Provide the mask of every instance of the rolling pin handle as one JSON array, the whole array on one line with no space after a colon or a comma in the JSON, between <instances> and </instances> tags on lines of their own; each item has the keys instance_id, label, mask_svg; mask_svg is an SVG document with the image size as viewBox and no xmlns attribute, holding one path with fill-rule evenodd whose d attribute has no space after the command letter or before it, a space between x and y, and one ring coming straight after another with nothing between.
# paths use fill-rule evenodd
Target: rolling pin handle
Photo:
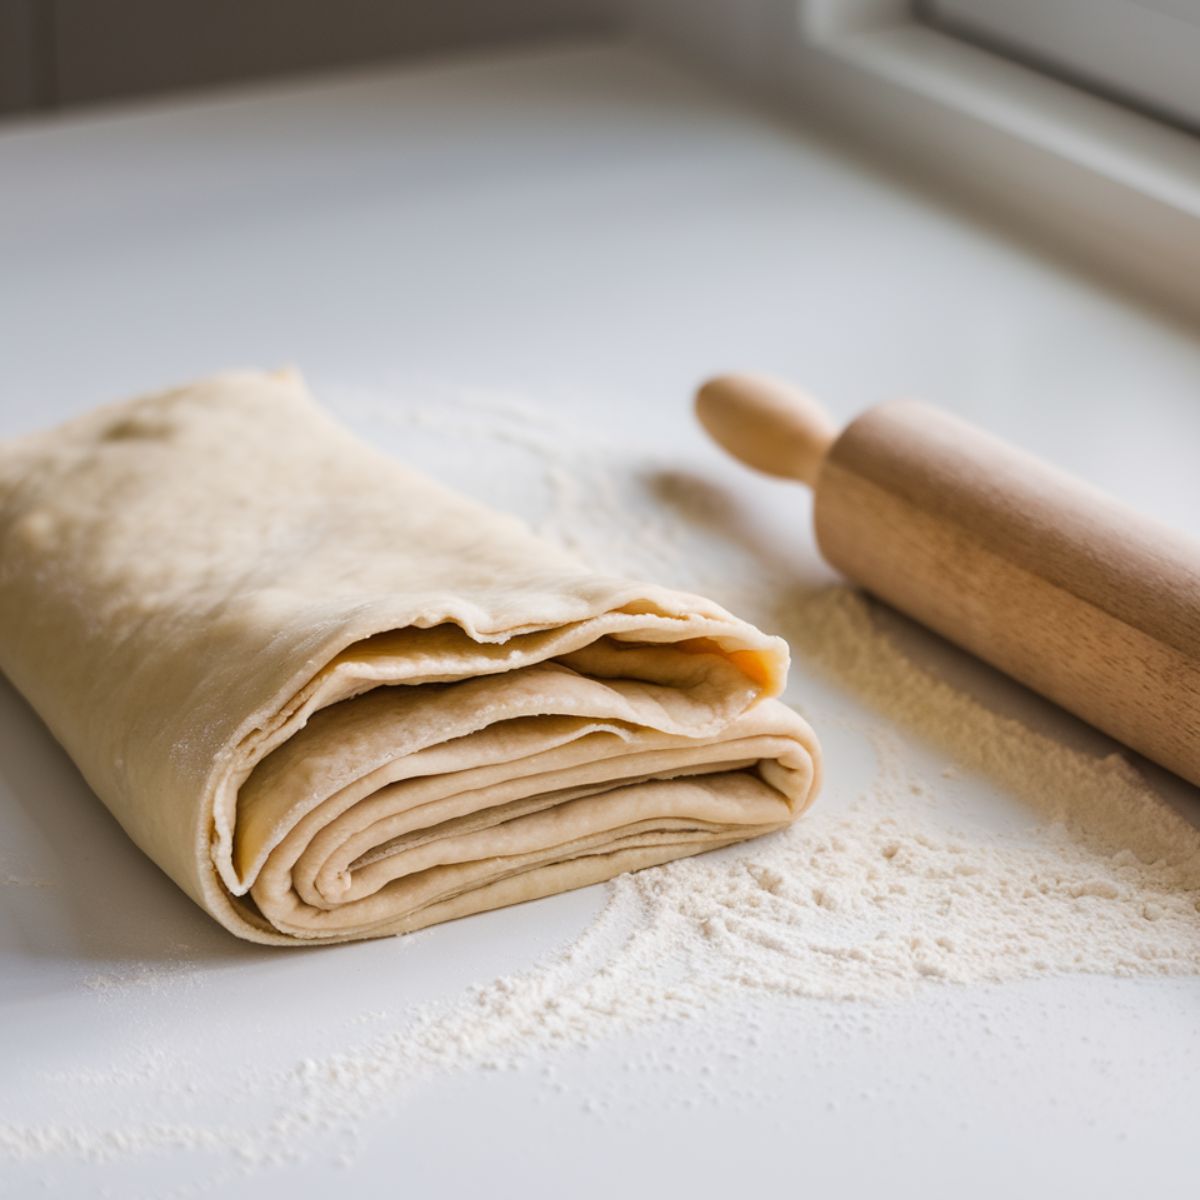
<instances>
[{"instance_id":1,"label":"rolling pin handle","mask_svg":"<svg viewBox=\"0 0 1200 1200\"><path fill-rule=\"evenodd\" d=\"M744 464L769 475L795 480L814 487L820 467L838 432L829 415L816 401L794 386L767 376L746 374L726 374L709 379L699 389L695 398L695 412L702 426L717 443Z\"/></svg>"}]
</instances>

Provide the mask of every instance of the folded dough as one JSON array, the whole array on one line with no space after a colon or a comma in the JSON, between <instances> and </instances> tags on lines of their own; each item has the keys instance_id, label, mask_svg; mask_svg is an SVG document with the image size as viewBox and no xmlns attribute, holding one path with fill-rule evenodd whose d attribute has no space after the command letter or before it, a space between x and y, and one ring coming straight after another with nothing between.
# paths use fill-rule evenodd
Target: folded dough
<instances>
[{"instance_id":1,"label":"folded dough","mask_svg":"<svg viewBox=\"0 0 1200 1200\"><path fill-rule=\"evenodd\" d=\"M605 879L785 826L812 800L818 774L818 746L806 722L776 700L787 669L787 648L703 598L596 574L536 538L518 522L460 497L365 446L322 414L294 372L232 374L90 412L55 430L0 444L0 667L25 695L135 842L208 912L240 937L272 944L349 940L395 933Z\"/></svg>"}]
</instances>

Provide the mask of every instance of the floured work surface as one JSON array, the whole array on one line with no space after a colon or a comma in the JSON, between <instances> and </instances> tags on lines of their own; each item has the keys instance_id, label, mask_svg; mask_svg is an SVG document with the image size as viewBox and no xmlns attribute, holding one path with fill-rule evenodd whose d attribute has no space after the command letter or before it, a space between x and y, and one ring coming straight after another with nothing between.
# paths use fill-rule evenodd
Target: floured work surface
<instances>
[{"instance_id":1,"label":"floured work surface","mask_svg":"<svg viewBox=\"0 0 1200 1200\"><path fill-rule=\"evenodd\" d=\"M826 1130L907 1122L909 1095L950 1106L957 1067L1021 1032L1031 1018L1056 1031L1059 1080L1090 1068L1096 1025L1126 1019L1120 996L1133 995L1159 1042L1192 1018L1186 990L1151 990L1149 977L1200 975L1200 836L1124 758L1079 746L1033 728L1028 699L1019 719L1003 716L929 667L933 644L843 587L798 587L788 543L767 526L753 539L745 500L683 469L675 452L640 453L518 398L409 389L334 393L337 409L394 451L436 461L447 478L498 504L516 479L536 493L521 502L548 540L574 548L599 572L661 573L677 586L714 591L734 607L787 634L805 674L793 698L817 719L836 767L823 802L800 823L744 845L616 878L603 893L584 893L379 945L340 948L333 971L323 955L303 959L303 990L266 978L267 959L220 971L217 943L204 947L182 913L148 923L145 958L86 970L78 999L110 1033L99 1050L32 1085L48 1116L0 1123L0 1154L34 1172L104 1167L144 1175L171 1150L205 1157L197 1195L251 1173L282 1184L295 1163L309 1171L376 1152L419 1110L430 1122L401 1142L410 1156L441 1114L489 1102L485 1079L507 1090L534 1086L555 1112L636 1112L653 1121L672 1094L688 1092L687 1140L694 1120L757 1128L781 1106L809 1104ZM213 1019L256 1030L260 992L271 997L272 1022L243 1068L210 1056ZM51 906L65 891L28 867L10 881ZM82 825L88 798L69 793L61 809ZM901 1108L846 1101L845 1096L901 1095ZM1135 994L1095 975L1142 976ZM132 896L160 897L161 880L140 879ZM465 975L445 983L466 944ZM1085 1014L1060 998L1093 996ZM602 1044L585 1071L578 1049ZM107 844L104 867L120 863L119 847ZM482 482L471 477L481 454L490 465ZM826 1093L841 1097L842 1113L824 1109ZM164 937L182 935L191 944L161 949Z\"/></svg>"}]
</instances>

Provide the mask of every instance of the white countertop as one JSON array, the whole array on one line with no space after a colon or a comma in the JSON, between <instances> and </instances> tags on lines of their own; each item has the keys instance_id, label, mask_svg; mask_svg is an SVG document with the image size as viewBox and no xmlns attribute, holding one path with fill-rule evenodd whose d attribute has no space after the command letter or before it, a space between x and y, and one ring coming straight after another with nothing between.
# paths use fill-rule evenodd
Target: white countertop
<instances>
[{"instance_id":1,"label":"white countertop","mask_svg":"<svg viewBox=\"0 0 1200 1200\"><path fill-rule=\"evenodd\" d=\"M687 416L689 390L710 371L733 366L772 370L805 383L843 417L892 394L918 395L973 418L1177 525L1194 530L1200 507L1200 342L1191 331L761 114L642 52L600 43L382 72L0 129L0 436L37 428L95 403L234 365L300 364L319 395L364 433L456 485L536 519L548 511L518 446L434 415L456 396L511 396L717 486L758 520L802 575L818 577L802 493L743 474L704 443ZM421 1078L348 1133L352 1147L314 1142L285 1163L244 1165L195 1136L273 1117L270 1093L226 1103L229 1080L356 1044L423 1003L459 998L470 983L530 967L587 927L605 900L599 887L400 939L310 953L241 946L219 929L132 847L19 696L0 685L0 1194L313 1194L340 1187L371 1195L741 1195L768 1188L847 1196L1195 1195L1194 1126L1200 1099L1200 979L1051 978L980 988L934 985L892 1005L763 1000L757 1044L747 1045L736 1014L709 1013L703 1045L647 1025L586 1049L537 1050L511 1070L473 1068ZM833 735L825 804L842 804L871 773L850 734ZM1072 739L1078 728L1011 688L1002 702ZM176 1149L139 1150L138 1129L188 1122ZM959 663L959 683L995 695L995 677ZM69 1130L49 1153L35 1153L30 1128ZM1006 798L980 782L968 802L1002 811ZM389 396L400 413L419 400L424 423L389 420ZM820 690L799 663L791 695ZM1163 782L1194 813L1194 791Z\"/></svg>"}]
</instances>

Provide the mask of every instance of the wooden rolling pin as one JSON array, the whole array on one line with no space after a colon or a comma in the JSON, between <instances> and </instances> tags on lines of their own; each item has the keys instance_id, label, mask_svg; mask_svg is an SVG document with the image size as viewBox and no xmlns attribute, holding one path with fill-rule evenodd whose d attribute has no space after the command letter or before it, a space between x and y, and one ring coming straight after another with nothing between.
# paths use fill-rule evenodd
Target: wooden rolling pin
<instances>
[{"instance_id":1,"label":"wooden rolling pin","mask_svg":"<svg viewBox=\"0 0 1200 1200\"><path fill-rule=\"evenodd\" d=\"M696 397L697 416L711 437L741 461L769 474L805 482L815 491L814 520L819 551L830 564L890 604L1146 756L1200 786L1200 543L1129 509L1096 489L936 408L905 400L867 410L838 434L827 414L801 391L766 377L729 374L704 383Z\"/></svg>"}]
</instances>

